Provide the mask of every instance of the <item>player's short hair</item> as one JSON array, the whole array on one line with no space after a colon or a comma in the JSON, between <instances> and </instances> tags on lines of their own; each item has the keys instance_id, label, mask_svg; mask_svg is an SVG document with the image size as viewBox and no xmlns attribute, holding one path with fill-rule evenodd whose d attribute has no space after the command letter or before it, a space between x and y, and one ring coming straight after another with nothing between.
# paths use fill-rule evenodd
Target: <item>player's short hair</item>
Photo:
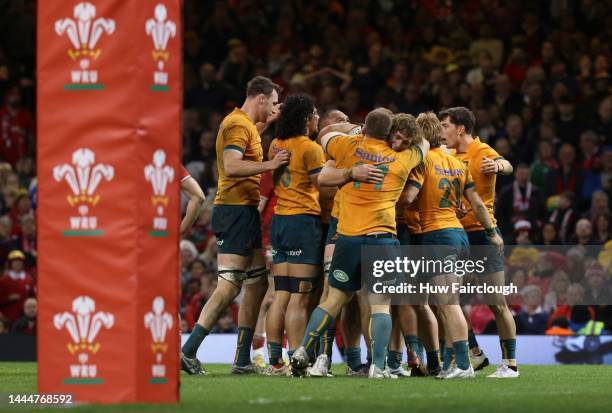
<instances>
[{"instance_id":1,"label":"player's short hair","mask_svg":"<svg viewBox=\"0 0 612 413\"><path fill-rule=\"evenodd\" d=\"M368 113L365 120L365 127L367 135L375 138L387 140L389 139L391 130L393 123L393 113L389 109L383 108L378 108Z\"/></svg>"},{"instance_id":2,"label":"player's short hair","mask_svg":"<svg viewBox=\"0 0 612 413\"><path fill-rule=\"evenodd\" d=\"M327 126L334 123L332 117L335 113L343 113L338 109L329 109L324 112L320 117L319 124L319 129L322 129Z\"/></svg>"},{"instance_id":3,"label":"player's short hair","mask_svg":"<svg viewBox=\"0 0 612 413\"><path fill-rule=\"evenodd\" d=\"M432 112L422 112L416 119L416 124L418 128L419 133L423 138L429 142L432 148L436 148L441 146L443 137L443 129L440 121L436 115Z\"/></svg>"},{"instance_id":4,"label":"player's short hair","mask_svg":"<svg viewBox=\"0 0 612 413\"><path fill-rule=\"evenodd\" d=\"M411 144L417 142L419 135L417 126L416 119L413 115L402 113L393 115L393 120L391 132L392 137L396 132L400 132L407 139L407 143Z\"/></svg>"},{"instance_id":5,"label":"player's short hair","mask_svg":"<svg viewBox=\"0 0 612 413\"><path fill-rule=\"evenodd\" d=\"M475 124L475 117L472 111L464 107L454 107L443 110L439 113L438 118L442 121L448 118L452 123L456 125L460 125L464 126L466 133L472 135Z\"/></svg>"},{"instance_id":6,"label":"player's short hair","mask_svg":"<svg viewBox=\"0 0 612 413\"><path fill-rule=\"evenodd\" d=\"M282 140L293 137L304 135L306 134L306 126L309 115L310 116L314 113L315 109L314 103L311 98L303 94L294 94L285 99L278 121L277 134L278 139Z\"/></svg>"},{"instance_id":7,"label":"player's short hair","mask_svg":"<svg viewBox=\"0 0 612 413\"><path fill-rule=\"evenodd\" d=\"M270 79L266 77L262 76L256 76L248 82L247 87L247 97L254 97L260 94L264 94L266 96L270 96L275 89L280 96L282 89L279 85L275 83Z\"/></svg>"}]
</instances>

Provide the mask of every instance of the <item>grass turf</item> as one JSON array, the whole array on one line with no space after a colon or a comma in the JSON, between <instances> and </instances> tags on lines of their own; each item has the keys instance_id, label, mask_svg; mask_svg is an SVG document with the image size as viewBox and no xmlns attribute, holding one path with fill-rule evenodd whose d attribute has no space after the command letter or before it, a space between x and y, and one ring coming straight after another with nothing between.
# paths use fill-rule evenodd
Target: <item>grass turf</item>
<instances>
[{"instance_id":1,"label":"grass turf","mask_svg":"<svg viewBox=\"0 0 612 413\"><path fill-rule=\"evenodd\" d=\"M332 379L300 379L253 376L231 376L227 365L206 365L210 376L202 377L181 376L181 401L179 405L149 405L81 406L69 410L80 412L189 412L195 411L254 412L320 411L337 413L366 411L378 413L403 411L432 413L444 409L449 412L556 412L612 412L612 366L521 366L521 378L512 380L486 379L486 375L495 370L490 366L483 372L478 372L475 380L438 381L431 378L412 378L376 381L339 375ZM33 411L32 406L8 406L8 394L36 393L36 363L0 363L0 411ZM337 373L343 370L340 365L332 368Z\"/></svg>"}]
</instances>

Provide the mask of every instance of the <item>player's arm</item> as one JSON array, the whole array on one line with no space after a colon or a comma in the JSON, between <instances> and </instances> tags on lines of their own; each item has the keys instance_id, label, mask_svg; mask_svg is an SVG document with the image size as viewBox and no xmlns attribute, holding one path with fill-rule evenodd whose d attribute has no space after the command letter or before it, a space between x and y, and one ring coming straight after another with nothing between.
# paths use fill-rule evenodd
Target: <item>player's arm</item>
<instances>
[{"instance_id":1,"label":"player's arm","mask_svg":"<svg viewBox=\"0 0 612 413\"><path fill-rule=\"evenodd\" d=\"M181 189L187 196L189 200L187 206L185 215L180 224L180 231L181 235L187 232L197 220L203 208L205 200L205 196L201 188L197 182L193 177L190 176L181 182Z\"/></svg>"},{"instance_id":2,"label":"player's arm","mask_svg":"<svg viewBox=\"0 0 612 413\"><path fill-rule=\"evenodd\" d=\"M475 189L473 185L465 188L465 196L470 203L477 219L481 223L485 229L486 234L494 245L496 245L502 252L503 248L503 241L495 230L489 213L484 203Z\"/></svg>"},{"instance_id":3,"label":"player's arm","mask_svg":"<svg viewBox=\"0 0 612 413\"><path fill-rule=\"evenodd\" d=\"M223 160L225 175L231 178L236 178L247 177L257 175L267 171L272 171L289 162L290 155L288 151L283 150L277 153L272 160L261 162L243 160L243 152L236 149L228 149L226 148L223 153Z\"/></svg>"},{"instance_id":4,"label":"player's arm","mask_svg":"<svg viewBox=\"0 0 612 413\"><path fill-rule=\"evenodd\" d=\"M406 182L406 183L398 201L401 207L407 207L415 201L420 191L425 180L425 165L422 163L411 169Z\"/></svg>"},{"instance_id":5,"label":"player's arm","mask_svg":"<svg viewBox=\"0 0 612 413\"><path fill-rule=\"evenodd\" d=\"M318 176L318 185L321 187L338 187L352 181L356 181L374 184L383 182L384 176L383 171L372 165L366 164L355 166L351 168L337 168L334 160L328 160Z\"/></svg>"},{"instance_id":6,"label":"player's arm","mask_svg":"<svg viewBox=\"0 0 612 413\"><path fill-rule=\"evenodd\" d=\"M501 157L494 159L487 157L483 157L483 158L480 170L482 174L488 174L511 175L513 172L513 167L511 163L507 160Z\"/></svg>"},{"instance_id":7,"label":"player's arm","mask_svg":"<svg viewBox=\"0 0 612 413\"><path fill-rule=\"evenodd\" d=\"M317 140L322 146L325 152L325 147L327 147L323 145L323 137L332 132L337 134L333 136L342 135L355 135L355 132L359 133L361 130L361 126L349 123L335 123L327 126L321 129L318 134Z\"/></svg>"},{"instance_id":8,"label":"player's arm","mask_svg":"<svg viewBox=\"0 0 612 413\"><path fill-rule=\"evenodd\" d=\"M420 191L420 186L416 186L410 182L405 186L400 197L398 201L398 206L401 208L406 208L415 201Z\"/></svg>"}]
</instances>

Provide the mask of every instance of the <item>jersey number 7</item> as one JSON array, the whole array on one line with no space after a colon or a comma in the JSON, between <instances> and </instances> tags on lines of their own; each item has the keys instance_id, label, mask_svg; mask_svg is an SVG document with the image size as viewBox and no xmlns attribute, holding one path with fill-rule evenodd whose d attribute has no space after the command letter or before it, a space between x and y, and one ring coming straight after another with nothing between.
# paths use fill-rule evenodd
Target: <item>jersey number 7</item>
<instances>
[{"instance_id":1,"label":"jersey number 7","mask_svg":"<svg viewBox=\"0 0 612 413\"><path fill-rule=\"evenodd\" d=\"M382 171L383 175L382 181L374 185L374 189L377 190L382 190L382 186L384 182L384 180L389 171L389 169L388 165L375 165L375 167L381 171ZM353 188L358 189L362 188L361 187L361 182L357 181L353 181ZM364 164L363 162L359 162L354 164L354 166L359 166Z\"/></svg>"}]
</instances>

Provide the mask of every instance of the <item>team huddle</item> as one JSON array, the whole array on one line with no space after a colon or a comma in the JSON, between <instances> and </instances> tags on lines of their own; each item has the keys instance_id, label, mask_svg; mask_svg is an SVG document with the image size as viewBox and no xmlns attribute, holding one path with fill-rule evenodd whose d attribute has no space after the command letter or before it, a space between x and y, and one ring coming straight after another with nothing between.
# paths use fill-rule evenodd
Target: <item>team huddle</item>
<instances>
[{"instance_id":1,"label":"team huddle","mask_svg":"<svg viewBox=\"0 0 612 413\"><path fill-rule=\"evenodd\" d=\"M496 174L512 174L512 165L472 134L475 120L468 108L449 108L436 115L430 112L414 116L378 108L367 114L363 127L354 124L338 109L319 115L312 99L302 94L291 95L279 104L279 87L267 78L258 76L248 83L246 101L223 119L217 136L216 147L219 181L211 219L218 246L218 283L182 349L181 366L188 374L206 374L195 353L226 308L244 289L238 317L239 333L232 373L290 376L330 377L331 355L337 325L341 326L348 375L381 379L411 376L433 376L440 379L475 378L475 372L489 364L456 297L441 297L411 305L392 305L388 297L374 295L363 287L361 247L377 247L392 254L402 245L419 245L442 257L478 254L470 246L490 246L484 273L474 276L477 282L504 286L503 243L493 214ZM498 329L503 359L491 378L519 378L516 357L516 327L511 313L502 295L491 307ZM269 270L262 245L260 214L260 174L273 173L276 203L270 229L272 264ZM250 353L256 325L265 325L269 361L266 369L252 362ZM274 121L278 130L269 148L268 161L264 160L260 134ZM429 284L440 285L462 281L456 274L427 274ZM270 275L273 282L273 297L270 306L262 306ZM363 364L360 344L363 335L368 348L367 363ZM283 360L283 337L287 337L288 361ZM409 368L401 366L405 344Z\"/></svg>"}]
</instances>

